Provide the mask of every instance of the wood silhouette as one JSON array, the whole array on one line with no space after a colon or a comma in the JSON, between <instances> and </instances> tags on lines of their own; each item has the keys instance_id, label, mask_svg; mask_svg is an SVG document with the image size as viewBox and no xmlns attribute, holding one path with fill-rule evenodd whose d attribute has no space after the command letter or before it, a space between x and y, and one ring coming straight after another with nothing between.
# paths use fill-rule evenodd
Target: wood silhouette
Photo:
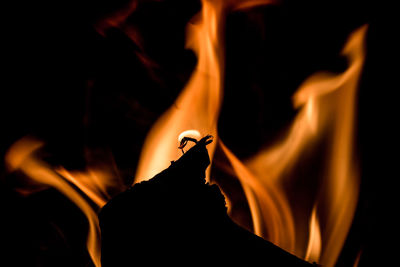
<instances>
[{"instance_id":1,"label":"wood silhouette","mask_svg":"<svg viewBox=\"0 0 400 267\"><path fill-rule=\"evenodd\" d=\"M227 214L224 196L217 185L210 185L205 183L205 171L210 163L206 145L211 142L210 136L206 136L169 167L148 181L138 183L126 191L118 195L105 205L99 215L102 238L102 267L139 266L250 266L313 266L269 242L240 227L231 220Z\"/></svg>"}]
</instances>

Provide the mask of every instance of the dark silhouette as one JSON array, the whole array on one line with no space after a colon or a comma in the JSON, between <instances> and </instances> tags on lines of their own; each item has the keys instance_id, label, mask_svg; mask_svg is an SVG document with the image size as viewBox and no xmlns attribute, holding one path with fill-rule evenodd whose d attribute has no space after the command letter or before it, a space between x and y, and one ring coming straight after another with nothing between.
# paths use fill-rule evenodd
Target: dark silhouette
<instances>
[{"instance_id":1,"label":"dark silhouette","mask_svg":"<svg viewBox=\"0 0 400 267\"><path fill-rule=\"evenodd\" d=\"M225 204L225 200L217 185L210 185L205 183L205 171L210 162L206 145L211 142L210 135L202 139L176 162L172 162L171 166L148 181L139 183L112 199L102 210L99 216L102 235L102 267L137 266L200 266L204 265L211 266L310 266L312 265L290 254L269 242L251 233L237 225L228 217Z\"/></svg>"}]
</instances>

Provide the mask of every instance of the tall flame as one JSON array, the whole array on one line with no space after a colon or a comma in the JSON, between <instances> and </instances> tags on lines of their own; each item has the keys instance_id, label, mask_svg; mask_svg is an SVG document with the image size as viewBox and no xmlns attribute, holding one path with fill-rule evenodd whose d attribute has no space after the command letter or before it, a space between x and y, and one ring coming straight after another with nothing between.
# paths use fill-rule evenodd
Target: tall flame
<instances>
[{"instance_id":1,"label":"tall flame","mask_svg":"<svg viewBox=\"0 0 400 267\"><path fill-rule=\"evenodd\" d=\"M313 145L316 140L328 136L330 142L329 153L326 160L328 165L322 177L321 193L317 198L318 210L324 210L324 225L318 225L317 214L314 208L311 232L312 237L322 228L322 240L321 249L320 262L325 266L334 266L344 242L351 224L359 194L359 182L354 151L354 125L356 92L364 60L364 40L367 27L363 26L351 35L343 51L349 62L347 70L340 74L326 73L318 73L312 76L300 86L293 99L295 107L300 107L298 114L285 138L272 147L264 150L246 162L248 176L238 173L238 177L245 187L249 187L246 191L248 199L254 199L258 201L249 201L250 208L257 211L258 215L254 217L256 233L267 238L278 245L300 256L304 253L304 245L297 243L295 233L301 233L308 230L296 226L283 185L285 173L299 160L307 148ZM316 240L310 240L309 244L315 248ZM256 188L255 178L262 188ZM237 163L231 159L231 163L237 168ZM266 200L266 194L270 194L270 198ZM313 251L315 258L320 258ZM273 206L270 199L274 199ZM270 223L275 221L281 223Z\"/></svg>"},{"instance_id":2,"label":"tall flame","mask_svg":"<svg viewBox=\"0 0 400 267\"><path fill-rule=\"evenodd\" d=\"M186 47L191 49L197 54L198 60L197 66L188 83L172 107L161 116L152 128L145 141L137 170L136 177L137 182L150 178L160 171L168 166L169 161L179 156L176 146L177 137L184 131L191 129L195 129L203 135L210 134L217 137L217 125L223 92L224 52L224 41L222 37L225 13L229 9L248 8L257 5L265 4L272 1L261 0L249 1L222 1L202 0L202 10L188 26ZM211 156L214 152L216 141L209 148Z\"/></svg>"},{"instance_id":3,"label":"tall flame","mask_svg":"<svg viewBox=\"0 0 400 267\"><path fill-rule=\"evenodd\" d=\"M194 129L204 135L206 133L216 136L216 124L218 117L221 99L221 92L222 48L219 41L221 9L220 4L213 5L208 1L203 1L203 7L201 12L194 22L190 26L188 30L188 37L187 46L195 51L198 56L198 63L195 71L188 83L174 105L157 121L148 135L143 148L136 175L137 181L150 178L163 169L166 168L169 161L178 157L178 153L176 141L181 132L191 129ZM211 153L215 149L215 145L210 147Z\"/></svg>"}]
</instances>

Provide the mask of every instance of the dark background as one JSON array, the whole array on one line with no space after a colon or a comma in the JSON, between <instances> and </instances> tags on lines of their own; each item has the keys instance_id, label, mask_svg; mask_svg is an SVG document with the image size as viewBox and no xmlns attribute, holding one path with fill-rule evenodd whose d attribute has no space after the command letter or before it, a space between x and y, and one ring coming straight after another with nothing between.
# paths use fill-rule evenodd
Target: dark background
<instances>
[{"instance_id":1,"label":"dark background","mask_svg":"<svg viewBox=\"0 0 400 267\"><path fill-rule=\"evenodd\" d=\"M49 162L71 169L82 169L86 164L84 149L101 149L112 154L126 185L131 182L146 134L157 118L172 104L190 76L197 60L193 52L184 49L185 27L190 18L200 9L200 2L185 0L141 1L136 12L128 19L138 37L135 42L126 33L126 28L109 28L100 34L94 25L125 5L126 1L104 1L69 1L17 2L7 5L3 10L6 20L2 38L3 48L1 103L1 130L0 151L2 157L12 143L24 136L31 135L45 140ZM369 24L367 39L367 56L359 90L357 144L361 170L361 193L354 223L337 266L350 266L357 252L362 249L360 266L383 266L383 261L391 262L393 258L388 240L395 233L392 202L386 199L390 187L394 188L396 173L389 153L392 149L391 126L396 121L388 103L395 89L388 79L392 50L377 15L388 8L379 3L357 0L348 1L286 0L277 5L229 14L226 26L226 64L225 93L219 126L220 137L238 157L244 159L254 154L261 145L268 145L288 126L296 113L292 106L291 97L302 81L318 70L343 71L347 63L339 54L349 33L365 23ZM1 234L8 237L1 241L10 251L16 266L92 266L85 248L87 227L85 218L73 204L52 188L28 197L22 197L13 191L17 184L14 176L6 173L3 160L1 166L2 174L0 194L2 218Z\"/></svg>"}]
</instances>

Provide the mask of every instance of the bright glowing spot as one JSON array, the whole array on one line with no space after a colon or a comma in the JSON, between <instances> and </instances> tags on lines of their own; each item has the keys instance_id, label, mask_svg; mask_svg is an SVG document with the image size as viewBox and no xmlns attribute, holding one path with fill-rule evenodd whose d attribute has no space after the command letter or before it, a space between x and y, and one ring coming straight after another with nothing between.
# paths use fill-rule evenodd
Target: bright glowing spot
<instances>
[{"instance_id":1,"label":"bright glowing spot","mask_svg":"<svg viewBox=\"0 0 400 267\"><path fill-rule=\"evenodd\" d=\"M200 140L201 135L199 131L195 130L187 130L183 132L179 135L178 140L179 144L183 138L186 137L190 137L198 140L199 138Z\"/></svg>"}]
</instances>

